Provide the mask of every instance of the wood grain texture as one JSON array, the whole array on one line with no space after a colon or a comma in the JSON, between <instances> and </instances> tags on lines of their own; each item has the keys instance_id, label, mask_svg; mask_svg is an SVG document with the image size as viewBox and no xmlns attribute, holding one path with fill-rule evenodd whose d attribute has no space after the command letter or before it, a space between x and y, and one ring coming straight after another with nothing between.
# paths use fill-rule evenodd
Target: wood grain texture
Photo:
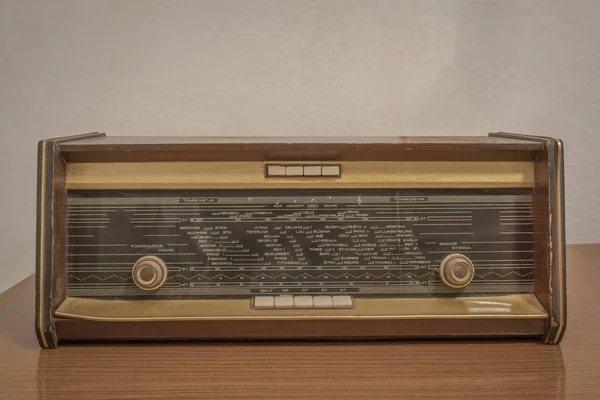
<instances>
[{"instance_id":1,"label":"wood grain texture","mask_svg":"<svg viewBox=\"0 0 600 400\"><path fill-rule=\"evenodd\" d=\"M68 141L61 145L61 151L88 151L102 147L104 151L126 148L130 146L142 146L146 151L152 148L161 149L171 146L186 146L198 144L231 147L237 144L241 147L270 145L279 143L288 145L299 144L317 144L347 146L352 147L358 144L376 144L405 146L413 148L424 147L431 149L471 149L520 150L531 150L538 151L542 149L542 145L533 141L525 141L512 138L481 136L413 136L354 137L322 136L305 137L297 136L279 136L247 137L241 136L233 137L211 136L106 136L98 138L90 138L73 141Z\"/></svg>"},{"instance_id":2,"label":"wood grain texture","mask_svg":"<svg viewBox=\"0 0 600 400\"><path fill-rule=\"evenodd\" d=\"M285 160L316 161L366 161L370 160L385 161L490 161L513 160L529 161L535 159L537 153L543 149L542 144L534 141L510 139L484 136L480 137L359 137L224 137L196 136L178 137L108 136L108 137L62 142L60 149L65 160L73 162L192 161L261 161L270 160L281 161Z\"/></svg>"},{"instance_id":3,"label":"wood grain texture","mask_svg":"<svg viewBox=\"0 0 600 400\"><path fill-rule=\"evenodd\" d=\"M567 333L561 346L550 346L531 341L427 341L212 343L65 345L55 350L39 350L33 328L33 281L31 277L0 295L0 399L184 399L217 398L375 399L379 398L462 399L600 399L600 290L600 270L595 263L600 256L600 245L578 245L568 247L568 271L569 317Z\"/></svg>"}]
</instances>

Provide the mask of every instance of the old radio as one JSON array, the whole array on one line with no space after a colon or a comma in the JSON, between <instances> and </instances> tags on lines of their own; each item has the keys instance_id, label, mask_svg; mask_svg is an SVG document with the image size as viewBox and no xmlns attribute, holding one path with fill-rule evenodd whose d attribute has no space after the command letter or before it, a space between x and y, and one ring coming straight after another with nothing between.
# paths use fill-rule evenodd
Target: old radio
<instances>
[{"instance_id":1,"label":"old radio","mask_svg":"<svg viewBox=\"0 0 600 400\"><path fill-rule=\"evenodd\" d=\"M560 140L498 132L487 137L391 138L297 138L109 137L95 133L42 141L39 146L39 158L36 329L41 347L50 348L61 342L84 340L386 338L466 337L535 337L546 343L559 343L565 331L566 321L563 150Z\"/></svg>"}]
</instances>

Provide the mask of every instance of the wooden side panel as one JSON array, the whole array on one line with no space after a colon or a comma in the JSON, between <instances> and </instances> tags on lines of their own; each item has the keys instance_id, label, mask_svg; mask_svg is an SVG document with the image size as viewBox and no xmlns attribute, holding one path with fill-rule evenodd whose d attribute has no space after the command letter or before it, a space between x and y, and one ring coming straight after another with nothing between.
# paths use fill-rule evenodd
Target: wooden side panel
<instances>
[{"instance_id":1,"label":"wooden side panel","mask_svg":"<svg viewBox=\"0 0 600 400\"><path fill-rule=\"evenodd\" d=\"M547 309L550 315L544 335L544 342L550 344L559 344L563 337L566 329L567 308L566 303L566 258L564 186L564 150L562 141L553 138L505 133L493 133L492 136L535 141L545 144L540 157L536 161L536 186L534 200L538 204L534 206L536 249L535 262L535 292L541 302Z\"/></svg>"},{"instance_id":2,"label":"wooden side panel","mask_svg":"<svg viewBox=\"0 0 600 400\"><path fill-rule=\"evenodd\" d=\"M51 221L52 209L51 203L52 199L52 163L48 161L52 158L51 142L47 141L41 141L38 146L38 177L37 200L37 224L36 229L37 233L36 273L36 304L35 328L40 346L44 348L56 347L57 339L53 321L51 317L52 292L51 287L51 272L49 275L47 265L51 263L51 247L52 225Z\"/></svg>"},{"instance_id":3,"label":"wooden side panel","mask_svg":"<svg viewBox=\"0 0 600 400\"><path fill-rule=\"evenodd\" d=\"M555 181L556 185L555 190L556 195L551 203L551 207L553 211L553 222L554 222L552 234L555 239L552 241L553 247L553 253L555 258L554 265L556 265L556 273L553 277L553 288L557 289L553 297L558 314L554 316L556 324L546 338L547 342L559 344L564 336L566 330L567 320L566 266L566 235L565 212L565 195L564 172L564 143L560 140L554 140L556 151L556 166L554 172L556 177Z\"/></svg>"},{"instance_id":4,"label":"wooden side panel","mask_svg":"<svg viewBox=\"0 0 600 400\"><path fill-rule=\"evenodd\" d=\"M66 264L67 252L67 223L65 173L65 166L59 150L59 143L67 141L102 136L100 132L41 141L38 146L38 169L36 243L36 306L35 329L41 348L53 348L57 346L58 340L55 327L53 314L58 305L66 298L66 290L67 268Z\"/></svg>"}]
</instances>

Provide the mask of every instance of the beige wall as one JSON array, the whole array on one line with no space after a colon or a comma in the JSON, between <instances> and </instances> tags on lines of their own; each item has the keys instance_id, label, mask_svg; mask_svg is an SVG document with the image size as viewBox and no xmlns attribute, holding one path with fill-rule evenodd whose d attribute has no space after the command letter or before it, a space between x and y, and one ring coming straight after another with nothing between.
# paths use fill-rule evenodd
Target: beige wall
<instances>
[{"instance_id":1,"label":"beige wall","mask_svg":"<svg viewBox=\"0 0 600 400\"><path fill-rule=\"evenodd\" d=\"M63 1L0 0L0 174L2 191L0 221L3 233L0 243L0 292L34 271L35 156L36 142L45 137L97 131L118 135L472 135L500 130L546 134L564 138L567 146L568 238L570 242L600 242L599 194L600 151L600 1L314 1Z\"/></svg>"}]
</instances>

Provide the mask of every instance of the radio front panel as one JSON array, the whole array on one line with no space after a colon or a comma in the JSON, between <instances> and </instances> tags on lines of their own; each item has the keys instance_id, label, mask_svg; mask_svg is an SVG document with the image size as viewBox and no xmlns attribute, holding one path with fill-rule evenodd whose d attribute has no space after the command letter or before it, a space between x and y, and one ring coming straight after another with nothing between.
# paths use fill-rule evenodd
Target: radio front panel
<instances>
[{"instance_id":1,"label":"radio front panel","mask_svg":"<svg viewBox=\"0 0 600 400\"><path fill-rule=\"evenodd\" d=\"M380 297L532 293L534 280L532 198L532 189L431 189L427 190L391 189L245 190L94 191L68 191L68 296L110 299L147 299L246 298L263 295L302 294L344 294L360 297ZM440 262L451 254L462 254L473 262L475 272L472 281L465 288L448 287L440 277ZM164 283L153 290L138 287L132 269L139 258L156 256L166 267Z\"/></svg>"},{"instance_id":2,"label":"radio front panel","mask_svg":"<svg viewBox=\"0 0 600 400\"><path fill-rule=\"evenodd\" d=\"M42 347L56 347L59 341L102 340L213 339L365 339L416 337L536 337L547 343L559 343L566 326L562 160L562 142L553 139L499 134L495 137L389 138L345 140L326 138L283 139L149 138L110 138L98 133L76 137L42 141L39 148L37 298L36 330Z\"/></svg>"}]
</instances>

